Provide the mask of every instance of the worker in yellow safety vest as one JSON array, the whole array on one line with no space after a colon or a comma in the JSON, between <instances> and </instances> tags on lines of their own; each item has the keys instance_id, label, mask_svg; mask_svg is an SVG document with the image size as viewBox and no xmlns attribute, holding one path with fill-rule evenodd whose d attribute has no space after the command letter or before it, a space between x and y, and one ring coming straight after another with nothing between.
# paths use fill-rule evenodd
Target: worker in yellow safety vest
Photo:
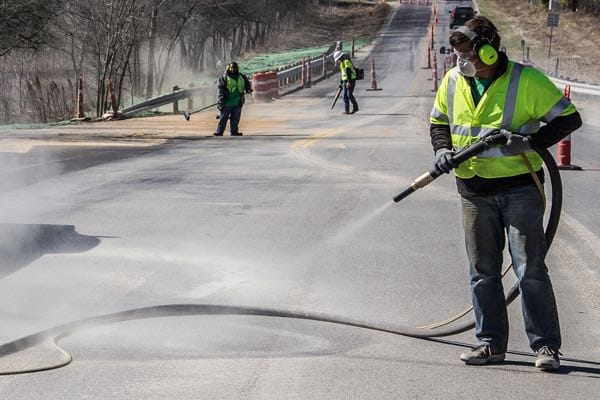
<instances>
[{"instance_id":1,"label":"worker in yellow safety vest","mask_svg":"<svg viewBox=\"0 0 600 400\"><path fill-rule=\"evenodd\" d=\"M252 93L251 82L244 74L239 71L239 65L235 62L231 62L227 67L225 72L217 81L217 108L219 112L218 119L219 120L213 136L222 136L228 120L230 124L230 132L231 136L242 136L243 134L239 130L239 124L241 117L242 109L245 102L245 94Z\"/></svg>"},{"instance_id":2,"label":"worker in yellow safety vest","mask_svg":"<svg viewBox=\"0 0 600 400\"><path fill-rule=\"evenodd\" d=\"M341 77L339 88L343 89L343 99L345 108L343 114L353 114L360 110L359 109L354 93L357 77L356 69L349 56L340 50L334 52L334 61L340 65ZM352 109L350 112L350 102L352 105Z\"/></svg>"},{"instance_id":3,"label":"worker in yellow safety vest","mask_svg":"<svg viewBox=\"0 0 600 400\"><path fill-rule=\"evenodd\" d=\"M538 354L534 366L543 370L557 370L560 366L559 353L561 338L556 302L545 261L547 251L543 226L543 204L540 191L535 184L535 176L543 183L542 159L533 149L550 147L580 127L582 122L576 108L542 72L509 60L500 49L500 36L494 24L484 16L476 16L451 33L450 42L457 57L457 66L448 72L439 87L430 117L431 142L435 153L434 168L440 173L447 173L454 169L458 191L461 196L464 233L469 264L472 300L475 313L477 346L461 354L460 359L467 364L478 365L504 361L508 343L508 320L501 275L503 249L507 240L520 291L524 323L530 347ZM498 130L507 137L507 145L491 148L458 165L453 162L453 154Z\"/></svg>"}]
</instances>

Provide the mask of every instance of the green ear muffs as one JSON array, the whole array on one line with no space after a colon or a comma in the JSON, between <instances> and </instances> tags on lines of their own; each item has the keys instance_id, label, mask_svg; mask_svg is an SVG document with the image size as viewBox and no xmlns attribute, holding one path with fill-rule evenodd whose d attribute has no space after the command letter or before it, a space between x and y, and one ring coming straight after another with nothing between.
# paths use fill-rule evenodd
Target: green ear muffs
<instances>
[{"instance_id":1,"label":"green ear muffs","mask_svg":"<svg viewBox=\"0 0 600 400\"><path fill-rule=\"evenodd\" d=\"M494 47L488 42L481 45L480 46L474 45L474 49L477 54L479 58L484 64L488 65L492 65L497 61L498 57L498 53ZM488 39L483 39L486 41Z\"/></svg>"},{"instance_id":2,"label":"green ear muffs","mask_svg":"<svg viewBox=\"0 0 600 400\"><path fill-rule=\"evenodd\" d=\"M491 41L487 38L476 33L465 26L461 26L455 30L462 33L470 39L473 43L473 49L474 51L482 62L487 65L491 65L495 63L498 59L498 53L496 49L491 45Z\"/></svg>"}]
</instances>

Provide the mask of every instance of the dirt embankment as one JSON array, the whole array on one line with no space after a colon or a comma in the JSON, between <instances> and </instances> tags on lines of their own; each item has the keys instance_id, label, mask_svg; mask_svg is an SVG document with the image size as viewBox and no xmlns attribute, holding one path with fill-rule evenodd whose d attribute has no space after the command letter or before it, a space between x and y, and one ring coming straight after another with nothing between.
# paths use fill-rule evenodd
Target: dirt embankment
<instances>
[{"instance_id":1,"label":"dirt embankment","mask_svg":"<svg viewBox=\"0 0 600 400\"><path fill-rule=\"evenodd\" d=\"M533 63L551 73L557 72L563 77L600 85L600 18L578 12L560 11L559 26L552 30L552 42L550 47L550 29L547 25L548 10L541 6L531 6L527 0L506 0L500 1L482 0L477 2L484 13L497 22L505 45L513 59L521 59L523 50L520 44L521 39L525 39L525 46L529 48L529 58ZM348 41L353 37L373 37L381 28L390 10L390 5L385 3L362 3L338 1L321 1L322 5L312 8L303 20L297 21L296 25L282 33L272 42L267 51L277 51L304 47L308 44L314 45L333 42L339 40Z\"/></svg>"},{"instance_id":2,"label":"dirt embankment","mask_svg":"<svg viewBox=\"0 0 600 400\"><path fill-rule=\"evenodd\" d=\"M260 51L281 51L315 45L330 43L340 40L349 41L354 37L373 38L383 26L391 8L387 3L362 3L337 1L322 1L322 5L311 8L303 20L298 20L294 26L281 33L267 48Z\"/></svg>"},{"instance_id":3,"label":"dirt embankment","mask_svg":"<svg viewBox=\"0 0 600 400\"><path fill-rule=\"evenodd\" d=\"M502 1L481 1L480 7L483 11L489 5L494 11L499 13L498 17L507 19L499 26L504 42L507 46L513 58L520 58L522 52L519 39L524 39L526 46L530 48L530 58L534 63L550 72L555 73L558 58L558 74L567 77L590 83L600 84L600 18L578 12L564 11L559 11L559 26L552 29L552 42L550 48L550 36L551 30L547 25L548 10L541 6L533 6L524 0L504 0Z\"/></svg>"}]
</instances>

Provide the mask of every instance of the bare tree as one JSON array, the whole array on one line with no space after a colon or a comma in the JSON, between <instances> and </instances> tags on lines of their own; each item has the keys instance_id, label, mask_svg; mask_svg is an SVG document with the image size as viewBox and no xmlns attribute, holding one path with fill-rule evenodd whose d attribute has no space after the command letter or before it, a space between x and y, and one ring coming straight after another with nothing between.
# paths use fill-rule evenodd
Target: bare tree
<instances>
[{"instance_id":1,"label":"bare tree","mask_svg":"<svg viewBox=\"0 0 600 400\"><path fill-rule=\"evenodd\" d=\"M10 0L0 0L0 58L13 50L19 48L38 48L46 42L47 37L44 35L51 21L55 19L62 9L63 4L63 0L22 0L18 1Z\"/></svg>"},{"instance_id":2,"label":"bare tree","mask_svg":"<svg viewBox=\"0 0 600 400\"><path fill-rule=\"evenodd\" d=\"M85 77L85 102L100 116L108 107L107 79L112 79L117 89L117 102L121 102L124 93L130 91L132 100L139 95L150 97L162 91L175 68L192 76L202 73L213 74L227 62L259 48L276 38L278 32L293 26L315 4L310 0L144 0L0 0L0 56L4 60L0 66L0 118L7 120L25 117L37 120L59 118L72 111L72 101L76 96L74 83L82 73Z\"/></svg>"},{"instance_id":3,"label":"bare tree","mask_svg":"<svg viewBox=\"0 0 600 400\"><path fill-rule=\"evenodd\" d=\"M195 69L212 68L221 63L238 58L243 53L264 45L275 38L276 33L288 24L294 24L312 5L309 0L258 0L250 2L241 0L228 0L215 2L205 1L194 9L192 17L193 23L188 25L183 34L182 57L186 57L186 64Z\"/></svg>"},{"instance_id":4,"label":"bare tree","mask_svg":"<svg viewBox=\"0 0 600 400\"><path fill-rule=\"evenodd\" d=\"M146 15L148 3L140 0L107 0L101 1L96 0L87 2L73 2L71 13L77 20L77 26L85 27L85 31L80 31L75 34L82 35L84 42L90 47L86 51L88 59L94 70L96 82L96 115L102 115L107 109L107 79L114 79L117 83L117 102L120 102L125 75L129 70L129 62L136 44L140 41L145 21L141 16Z\"/></svg>"}]
</instances>

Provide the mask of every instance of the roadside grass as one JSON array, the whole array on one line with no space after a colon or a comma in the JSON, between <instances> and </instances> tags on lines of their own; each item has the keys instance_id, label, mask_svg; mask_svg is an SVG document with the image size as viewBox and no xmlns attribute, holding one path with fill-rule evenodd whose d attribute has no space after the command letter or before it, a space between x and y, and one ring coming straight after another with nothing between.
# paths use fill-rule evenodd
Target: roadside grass
<instances>
[{"instance_id":1,"label":"roadside grass","mask_svg":"<svg viewBox=\"0 0 600 400\"><path fill-rule=\"evenodd\" d=\"M253 73L263 71L271 70L299 63L303 58L311 58L323 55L335 45L335 41L330 44L274 53L255 55L246 59L243 59L239 62L241 71L245 73ZM358 49L367 45L371 40L366 37L361 37L355 39L355 48ZM349 49L351 46L351 42L342 42L343 49Z\"/></svg>"}]
</instances>

